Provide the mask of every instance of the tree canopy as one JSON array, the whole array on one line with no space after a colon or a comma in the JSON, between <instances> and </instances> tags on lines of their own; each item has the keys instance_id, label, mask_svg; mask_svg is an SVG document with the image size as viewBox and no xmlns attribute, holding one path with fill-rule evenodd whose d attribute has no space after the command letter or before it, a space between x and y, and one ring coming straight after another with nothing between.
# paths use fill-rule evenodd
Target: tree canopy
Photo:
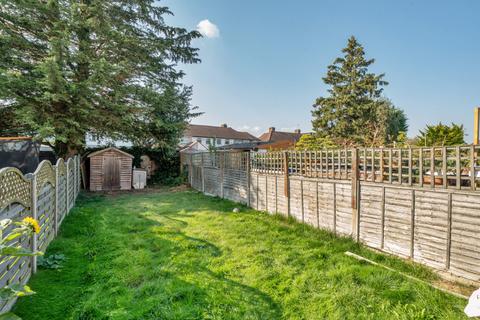
<instances>
[{"instance_id":1,"label":"tree canopy","mask_svg":"<svg viewBox=\"0 0 480 320\"><path fill-rule=\"evenodd\" d=\"M18 134L30 134L39 139L51 141L61 155L75 153L84 146L87 132L97 138L127 139L140 144L154 144L160 146L173 146L190 118L195 115L190 103L191 89L181 83L184 73L178 69L178 63L199 63L197 49L191 47L191 41L201 35L197 32L170 26L165 23L164 16L171 14L168 8L157 5L154 0L80 0L18 1L0 0L0 114L1 122L0 133L4 134L13 129Z\"/></svg>"},{"instance_id":2,"label":"tree canopy","mask_svg":"<svg viewBox=\"0 0 480 320\"><path fill-rule=\"evenodd\" d=\"M295 149L298 150L318 150L332 148L336 148L337 146L334 142L327 137L324 137L318 136L314 134L303 134L295 145Z\"/></svg>"},{"instance_id":3,"label":"tree canopy","mask_svg":"<svg viewBox=\"0 0 480 320\"><path fill-rule=\"evenodd\" d=\"M463 125L459 125L452 123L450 126L440 123L436 125L427 125L424 130L420 130L420 134L416 138L416 146L423 146L427 147L432 146L452 146L465 144L465 131Z\"/></svg>"},{"instance_id":4,"label":"tree canopy","mask_svg":"<svg viewBox=\"0 0 480 320\"><path fill-rule=\"evenodd\" d=\"M377 74L369 72L369 67L374 63L374 59L366 59L364 49L353 36L348 39L348 44L342 51L344 55L336 59L328 68L327 75L323 79L324 83L329 87L327 96L317 98L312 112L313 118L312 125L317 135L330 138L338 144L345 146L380 146L395 141L400 132L404 132L408 129L406 116L403 111L397 108L388 100L382 97L383 87L388 84L384 79L384 74Z\"/></svg>"}]
</instances>

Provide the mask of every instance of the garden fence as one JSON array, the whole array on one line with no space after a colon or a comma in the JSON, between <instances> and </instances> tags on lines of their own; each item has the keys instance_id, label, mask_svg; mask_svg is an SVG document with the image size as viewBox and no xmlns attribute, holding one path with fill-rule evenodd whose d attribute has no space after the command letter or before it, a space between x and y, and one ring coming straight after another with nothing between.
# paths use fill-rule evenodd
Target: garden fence
<instances>
[{"instance_id":1,"label":"garden fence","mask_svg":"<svg viewBox=\"0 0 480 320\"><path fill-rule=\"evenodd\" d=\"M10 219L17 222L27 217L32 217L38 220L41 228L39 233L29 237L24 236L13 240L11 245L17 245L34 250L45 251L52 239L57 235L59 228L65 217L73 207L80 189L80 157L76 156L67 160L59 159L54 166L48 161L42 161L33 174L23 175L18 169L9 167L0 170L0 219ZM37 261L36 257L22 257L2 256L0 263L0 287L16 284L26 284L32 273L36 273ZM0 313L8 311L16 300L0 301ZM7 236L14 227L13 225L4 230L3 237Z\"/></svg>"},{"instance_id":2,"label":"garden fence","mask_svg":"<svg viewBox=\"0 0 480 320\"><path fill-rule=\"evenodd\" d=\"M349 236L374 248L419 262L468 280L480 282L480 178L479 173L480 148L476 146L460 146L456 147L390 149L386 148L320 150L316 151L288 151L261 153L210 152L182 155L182 165L188 169L188 179L192 187L205 193L244 203L256 209L291 216L314 227L327 229L341 235Z\"/></svg>"}]
</instances>

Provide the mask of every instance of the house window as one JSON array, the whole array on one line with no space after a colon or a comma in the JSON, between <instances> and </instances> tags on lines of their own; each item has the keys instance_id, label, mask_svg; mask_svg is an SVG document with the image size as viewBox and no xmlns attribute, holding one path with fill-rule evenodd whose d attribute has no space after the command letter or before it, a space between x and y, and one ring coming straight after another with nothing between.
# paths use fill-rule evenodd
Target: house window
<instances>
[{"instance_id":1,"label":"house window","mask_svg":"<svg viewBox=\"0 0 480 320\"><path fill-rule=\"evenodd\" d=\"M216 144L219 145L221 145L222 141L222 139L218 139L217 137L216 142Z\"/></svg>"},{"instance_id":2,"label":"house window","mask_svg":"<svg viewBox=\"0 0 480 320\"><path fill-rule=\"evenodd\" d=\"M200 142L201 144L202 140L201 138L197 138L196 140L199 144Z\"/></svg>"},{"instance_id":3,"label":"house window","mask_svg":"<svg viewBox=\"0 0 480 320\"><path fill-rule=\"evenodd\" d=\"M226 145L230 144L230 140L226 139L225 138L225 143Z\"/></svg>"}]
</instances>

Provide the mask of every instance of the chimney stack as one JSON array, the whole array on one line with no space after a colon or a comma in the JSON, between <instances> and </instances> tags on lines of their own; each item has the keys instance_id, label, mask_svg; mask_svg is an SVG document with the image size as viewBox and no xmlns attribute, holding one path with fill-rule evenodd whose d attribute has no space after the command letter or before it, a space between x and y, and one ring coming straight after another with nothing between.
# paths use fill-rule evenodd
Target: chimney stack
<instances>
[{"instance_id":1,"label":"chimney stack","mask_svg":"<svg viewBox=\"0 0 480 320\"><path fill-rule=\"evenodd\" d=\"M270 127L269 130L269 132L274 132L275 131L275 127Z\"/></svg>"},{"instance_id":2,"label":"chimney stack","mask_svg":"<svg viewBox=\"0 0 480 320\"><path fill-rule=\"evenodd\" d=\"M227 124L225 123L224 123L220 125L220 127L227 128Z\"/></svg>"},{"instance_id":3,"label":"chimney stack","mask_svg":"<svg viewBox=\"0 0 480 320\"><path fill-rule=\"evenodd\" d=\"M301 133L301 129L296 129L295 128L294 133L299 134Z\"/></svg>"}]
</instances>

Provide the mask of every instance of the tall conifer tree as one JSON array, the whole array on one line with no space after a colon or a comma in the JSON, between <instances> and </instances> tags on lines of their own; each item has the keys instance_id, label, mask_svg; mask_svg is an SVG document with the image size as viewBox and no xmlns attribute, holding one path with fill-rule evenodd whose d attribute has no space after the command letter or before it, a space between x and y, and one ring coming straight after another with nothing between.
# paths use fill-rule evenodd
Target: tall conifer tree
<instances>
[{"instance_id":1,"label":"tall conifer tree","mask_svg":"<svg viewBox=\"0 0 480 320\"><path fill-rule=\"evenodd\" d=\"M348 41L347 47L342 50L343 56L336 59L328 68L327 75L322 79L329 87L327 96L317 98L312 112L313 118L312 124L315 132L320 136L329 137L339 145L348 146L359 145L363 146L382 145L388 140L387 136L393 128L389 128L393 116L399 116L397 109L389 101L382 98L383 86L389 84L383 79L385 74L377 74L369 72L369 67L374 63L374 59L366 59L364 49L353 36ZM403 112L399 113L403 116L406 124L406 119ZM406 129L405 125L400 127Z\"/></svg>"},{"instance_id":2,"label":"tall conifer tree","mask_svg":"<svg viewBox=\"0 0 480 320\"><path fill-rule=\"evenodd\" d=\"M52 141L59 154L64 155L75 153L84 146L86 133L100 138L127 139L138 142L147 141L152 144L167 146L174 145L190 117L194 115L190 103L191 90L180 83L184 73L177 68L177 63L198 63L197 49L191 47L191 41L201 35L195 31L189 31L167 25L164 20L165 15L171 14L167 7L158 6L154 0L48 0L40 1L20 0L16 1L0 0L0 115L14 116L15 122L3 123L0 132L6 132L14 126L17 133L32 134L39 138Z\"/></svg>"}]
</instances>

